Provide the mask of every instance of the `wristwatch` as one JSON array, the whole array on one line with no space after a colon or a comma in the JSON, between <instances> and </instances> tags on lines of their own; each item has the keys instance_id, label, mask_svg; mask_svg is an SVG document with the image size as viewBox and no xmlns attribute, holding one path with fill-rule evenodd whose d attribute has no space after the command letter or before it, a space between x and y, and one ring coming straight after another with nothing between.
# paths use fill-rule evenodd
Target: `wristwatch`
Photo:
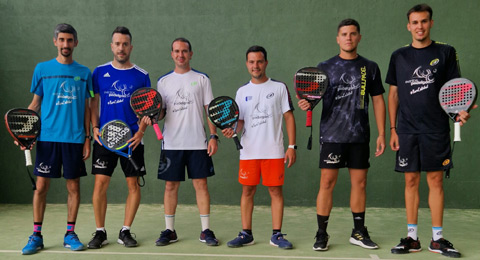
<instances>
[{"instance_id":1,"label":"wristwatch","mask_svg":"<svg viewBox=\"0 0 480 260\"><path fill-rule=\"evenodd\" d=\"M89 135L84 137L87 139L92 140L93 139L92 136Z\"/></svg>"},{"instance_id":2,"label":"wristwatch","mask_svg":"<svg viewBox=\"0 0 480 260\"><path fill-rule=\"evenodd\" d=\"M288 148L291 149L297 150L297 146L295 145L288 145Z\"/></svg>"},{"instance_id":3,"label":"wristwatch","mask_svg":"<svg viewBox=\"0 0 480 260\"><path fill-rule=\"evenodd\" d=\"M218 140L219 138L217 134L211 134L209 139L213 139Z\"/></svg>"}]
</instances>

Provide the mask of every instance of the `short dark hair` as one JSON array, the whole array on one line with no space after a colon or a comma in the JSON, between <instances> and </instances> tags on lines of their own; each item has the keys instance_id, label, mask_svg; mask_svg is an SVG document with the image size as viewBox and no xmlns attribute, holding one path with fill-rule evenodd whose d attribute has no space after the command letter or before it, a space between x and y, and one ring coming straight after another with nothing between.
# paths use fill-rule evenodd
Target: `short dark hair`
<instances>
[{"instance_id":1,"label":"short dark hair","mask_svg":"<svg viewBox=\"0 0 480 260\"><path fill-rule=\"evenodd\" d=\"M112 33L112 38L115 33L119 33L124 35L128 35L130 38L130 44L132 41L132 36L128 28L127 28L123 26L120 26L116 27L114 31Z\"/></svg>"},{"instance_id":2,"label":"short dark hair","mask_svg":"<svg viewBox=\"0 0 480 260\"><path fill-rule=\"evenodd\" d=\"M189 47L189 51L191 52L192 51L192 47L190 41L187 39L183 37L179 37L172 41L171 48L173 52L173 44L178 41L182 42L187 43Z\"/></svg>"},{"instance_id":3,"label":"short dark hair","mask_svg":"<svg viewBox=\"0 0 480 260\"><path fill-rule=\"evenodd\" d=\"M356 20L349 18L342 20L339 24L337 28L337 33L339 32L340 28L346 26L350 26L352 25L356 27L359 34L360 32L360 27L359 23Z\"/></svg>"},{"instance_id":4,"label":"short dark hair","mask_svg":"<svg viewBox=\"0 0 480 260\"><path fill-rule=\"evenodd\" d=\"M267 60L267 51L262 46L254 45L255 46L251 46L247 51L246 54L246 58L248 61L248 54L251 52L262 52L264 56L266 62Z\"/></svg>"},{"instance_id":5,"label":"short dark hair","mask_svg":"<svg viewBox=\"0 0 480 260\"><path fill-rule=\"evenodd\" d=\"M410 14L414 12L424 12L424 11L428 12L430 16L430 20L432 20L433 16L433 11L431 7L429 5L425 4L418 4L411 8L407 13L407 20L409 21Z\"/></svg>"},{"instance_id":6,"label":"short dark hair","mask_svg":"<svg viewBox=\"0 0 480 260\"><path fill-rule=\"evenodd\" d=\"M61 33L68 33L73 35L74 36L74 40L76 41L78 40L77 36L77 32L72 25L64 23L60 24L59 24L55 27L54 34L54 38L57 39L58 39L58 34Z\"/></svg>"}]
</instances>

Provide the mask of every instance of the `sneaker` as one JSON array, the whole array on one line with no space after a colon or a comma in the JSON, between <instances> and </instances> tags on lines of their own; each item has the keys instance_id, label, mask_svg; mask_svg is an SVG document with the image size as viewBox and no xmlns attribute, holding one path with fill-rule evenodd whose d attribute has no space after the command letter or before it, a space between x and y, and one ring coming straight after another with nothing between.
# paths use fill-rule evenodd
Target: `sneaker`
<instances>
[{"instance_id":1,"label":"sneaker","mask_svg":"<svg viewBox=\"0 0 480 260\"><path fill-rule=\"evenodd\" d=\"M207 230L202 231L199 238L200 242L206 243L209 246L217 246L219 243L214 234L214 232L209 229L205 229Z\"/></svg>"},{"instance_id":2,"label":"sneaker","mask_svg":"<svg viewBox=\"0 0 480 260\"><path fill-rule=\"evenodd\" d=\"M76 233L74 232L67 232L65 235L64 240L64 244L63 244L65 248L69 248L73 251L80 251L85 249L85 245L80 242L78 237Z\"/></svg>"},{"instance_id":3,"label":"sneaker","mask_svg":"<svg viewBox=\"0 0 480 260\"><path fill-rule=\"evenodd\" d=\"M408 238L403 238L401 239L399 244L393 248L391 249L391 253L396 254L406 254L412 252L417 252L421 251L421 247L419 239L415 240L414 240L410 237L406 237Z\"/></svg>"},{"instance_id":4,"label":"sneaker","mask_svg":"<svg viewBox=\"0 0 480 260\"><path fill-rule=\"evenodd\" d=\"M328 241L329 237L328 233L319 231L318 230L315 237L316 241L313 246L313 250L318 251L324 251L328 250Z\"/></svg>"},{"instance_id":5,"label":"sneaker","mask_svg":"<svg viewBox=\"0 0 480 260\"><path fill-rule=\"evenodd\" d=\"M125 246L126 247L136 247L137 245L137 241L133 238L131 233L130 230L120 230L119 235L117 242L117 243ZM134 233L133 235L135 235Z\"/></svg>"},{"instance_id":6,"label":"sneaker","mask_svg":"<svg viewBox=\"0 0 480 260\"><path fill-rule=\"evenodd\" d=\"M378 249L378 245L370 239L370 237L366 227L364 227L358 230L353 229L352 232L349 242L354 245L355 245L368 249Z\"/></svg>"},{"instance_id":7,"label":"sneaker","mask_svg":"<svg viewBox=\"0 0 480 260\"><path fill-rule=\"evenodd\" d=\"M432 240L429 247L429 251L436 253L439 253L443 255L448 257L457 258L461 257L461 254L453 247L452 243L445 239L441 238L435 241Z\"/></svg>"},{"instance_id":8,"label":"sneaker","mask_svg":"<svg viewBox=\"0 0 480 260\"><path fill-rule=\"evenodd\" d=\"M253 245L254 243L254 239L252 235L250 235L244 231L241 231L236 238L228 242L227 245L229 247L235 248L244 246L245 245Z\"/></svg>"},{"instance_id":9,"label":"sneaker","mask_svg":"<svg viewBox=\"0 0 480 260\"><path fill-rule=\"evenodd\" d=\"M283 234L279 232L278 232L274 234L273 234L270 240L270 245L278 247L282 249L292 249L293 247L293 245L287 240L282 236L286 236L286 234Z\"/></svg>"},{"instance_id":10,"label":"sneaker","mask_svg":"<svg viewBox=\"0 0 480 260\"><path fill-rule=\"evenodd\" d=\"M87 246L90 249L98 249L102 247L103 245L107 245L108 244L107 235L106 231L97 230L96 232L91 235L95 235L94 236Z\"/></svg>"},{"instance_id":11,"label":"sneaker","mask_svg":"<svg viewBox=\"0 0 480 260\"><path fill-rule=\"evenodd\" d=\"M167 245L171 243L177 242L178 240L177 236L176 231L172 231L168 229L162 231L159 238L156 241L156 246L163 246Z\"/></svg>"},{"instance_id":12,"label":"sneaker","mask_svg":"<svg viewBox=\"0 0 480 260\"><path fill-rule=\"evenodd\" d=\"M24 255L28 255L37 253L37 251L44 248L43 239L44 238L40 235L30 235L27 244L22 250L22 254Z\"/></svg>"}]
</instances>

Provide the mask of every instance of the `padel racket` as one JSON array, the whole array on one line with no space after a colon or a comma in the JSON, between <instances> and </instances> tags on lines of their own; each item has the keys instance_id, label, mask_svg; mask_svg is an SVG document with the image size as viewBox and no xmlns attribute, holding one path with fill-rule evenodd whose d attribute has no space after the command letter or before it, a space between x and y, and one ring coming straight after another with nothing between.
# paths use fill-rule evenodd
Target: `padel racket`
<instances>
[{"instance_id":1,"label":"padel racket","mask_svg":"<svg viewBox=\"0 0 480 260\"><path fill-rule=\"evenodd\" d=\"M130 104L136 115L140 117L146 116L150 117L153 126L158 140L164 139L160 129L158 125L158 117L162 108L162 99L160 93L153 88L145 87L136 90L132 95L130 99Z\"/></svg>"},{"instance_id":2,"label":"padel racket","mask_svg":"<svg viewBox=\"0 0 480 260\"><path fill-rule=\"evenodd\" d=\"M294 79L294 85L297 96L301 99L306 99L310 104L310 108L307 112L306 122L306 126L311 128L312 126L312 111L315 107L320 101L324 95L328 85L328 77L326 73L316 67L307 67L299 69L295 74ZM307 149L311 150L312 136L312 128L311 130L311 134L308 142Z\"/></svg>"},{"instance_id":3,"label":"padel racket","mask_svg":"<svg viewBox=\"0 0 480 260\"><path fill-rule=\"evenodd\" d=\"M234 99L227 96L221 96L214 99L209 103L208 108L208 117L210 121L220 129L232 128L237 123L239 116L239 109L237 104ZM243 149L239 141L238 137L236 133L234 133L233 138L237 148L237 150Z\"/></svg>"},{"instance_id":4,"label":"padel racket","mask_svg":"<svg viewBox=\"0 0 480 260\"><path fill-rule=\"evenodd\" d=\"M439 100L440 104L443 109L447 114L454 122L454 142L461 141L460 130L460 122L456 120L459 112L463 110L468 112L475 102L477 92L474 83L467 79L463 78L455 78L445 83L441 88L439 94Z\"/></svg>"},{"instance_id":5,"label":"padel racket","mask_svg":"<svg viewBox=\"0 0 480 260\"><path fill-rule=\"evenodd\" d=\"M28 109L19 108L15 108L8 111L5 115L5 121L7 129L10 134L17 143L25 148L25 156L27 169L32 185L33 190L37 189L36 188L35 182L30 173L27 167L32 165L31 152L33 145L40 133L41 125L40 117L35 111Z\"/></svg>"},{"instance_id":6,"label":"padel racket","mask_svg":"<svg viewBox=\"0 0 480 260\"><path fill-rule=\"evenodd\" d=\"M113 120L108 122L104 125L100 131L100 141L105 148L121 156L128 158L128 159L137 172L139 168L131 156L132 152L131 147L127 147L129 146L128 140L132 138L132 132L129 126L124 122L120 120ZM127 148L127 153L121 151Z\"/></svg>"}]
</instances>

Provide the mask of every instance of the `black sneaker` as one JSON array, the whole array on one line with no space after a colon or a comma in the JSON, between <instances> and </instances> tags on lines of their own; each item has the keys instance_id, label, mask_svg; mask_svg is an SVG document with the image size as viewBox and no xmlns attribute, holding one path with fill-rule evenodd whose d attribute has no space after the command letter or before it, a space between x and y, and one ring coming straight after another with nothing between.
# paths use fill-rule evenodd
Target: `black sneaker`
<instances>
[{"instance_id":1,"label":"black sneaker","mask_svg":"<svg viewBox=\"0 0 480 260\"><path fill-rule=\"evenodd\" d=\"M106 245L109 243L107 239L107 235L106 231L97 230L96 232L91 235L95 235L94 236L88 244L87 247L90 249L98 249L105 245Z\"/></svg>"},{"instance_id":2,"label":"black sneaker","mask_svg":"<svg viewBox=\"0 0 480 260\"><path fill-rule=\"evenodd\" d=\"M117 242L117 243L125 246L126 247L136 247L137 245L137 241L133 238L131 233L130 230L120 230L119 235Z\"/></svg>"},{"instance_id":3,"label":"black sneaker","mask_svg":"<svg viewBox=\"0 0 480 260\"><path fill-rule=\"evenodd\" d=\"M421 247L419 239L415 240L410 237L406 237L408 238L403 238L401 239L399 244L391 249L391 253L396 254L406 254L412 252L418 252L422 250Z\"/></svg>"},{"instance_id":4,"label":"black sneaker","mask_svg":"<svg viewBox=\"0 0 480 260\"><path fill-rule=\"evenodd\" d=\"M209 229L205 229L207 230L202 231L199 238L200 242L206 243L209 246L217 246L219 243L214 234L214 232Z\"/></svg>"},{"instance_id":5,"label":"black sneaker","mask_svg":"<svg viewBox=\"0 0 480 260\"><path fill-rule=\"evenodd\" d=\"M435 241L432 240L429 247L429 251L436 253L439 253L443 255L448 257L457 258L461 257L461 254L453 247L452 243L445 239L441 238Z\"/></svg>"},{"instance_id":6,"label":"black sneaker","mask_svg":"<svg viewBox=\"0 0 480 260\"><path fill-rule=\"evenodd\" d=\"M176 231L172 231L168 229L162 231L159 238L156 241L156 246L163 246L167 245L171 243L177 242L178 240L177 236Z\"/></svg>"},{"instance_id":7,"label":"black sneaker","mask_svg":"<svg viewBox=\"0 0 480 260\"><path fill-rule=\"evenodd\" d=\"M378 249L378 245L370 239L370 237L368 231L366 227L364 227L358 230L353 229L352 232L351 237L349 240L350 243L367 249Z\"/></svg>"},{"instance_id":8,"label":"black sneaker","mask_svg":"<svg viewBox=\"0 0 480 260\"><path fill-rule=\"evenodd\" d=\"M328 250L328 243L329 235L325 232L323 232L317 231L315 238L316 238L316 241L313 246L313 250L318 251L324 251Z\"/></svg>"}]
</instances>

